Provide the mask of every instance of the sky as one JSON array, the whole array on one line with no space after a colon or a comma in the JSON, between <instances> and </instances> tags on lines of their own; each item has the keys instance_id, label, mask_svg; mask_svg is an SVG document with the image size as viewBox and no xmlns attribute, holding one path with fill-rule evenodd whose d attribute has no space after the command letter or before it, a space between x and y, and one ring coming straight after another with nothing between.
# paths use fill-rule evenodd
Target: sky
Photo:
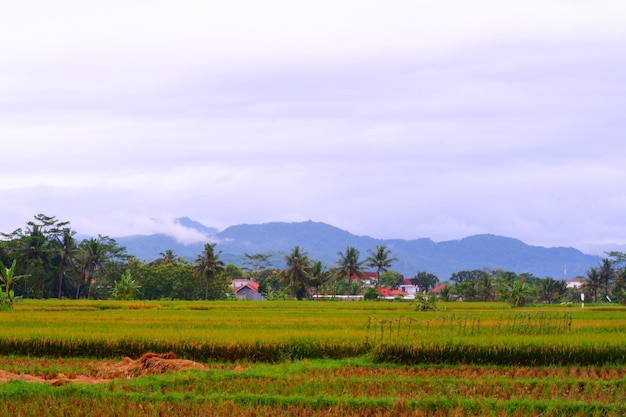
<instances>
[{"instance_id":1,"label":"sky","mask_svg":"<svg viewBox=\"0 0 626 417\"><path fill-rule=\"evenodd\" d=\"M626 75L626 2L619 0L432 1L422 0L210 1L168 1L10 0L0 5L0 232L12 232L41 212L68 221L78 233L116 236L165 232L186 240L201 239L173 222L183 215L220 230L240 223L321 221L359 235L383 238L450 240L483 233L514 237L532 245L575 247L587 253L602 254L606 250L626 250Z\"/></svg>"}]
</instances>

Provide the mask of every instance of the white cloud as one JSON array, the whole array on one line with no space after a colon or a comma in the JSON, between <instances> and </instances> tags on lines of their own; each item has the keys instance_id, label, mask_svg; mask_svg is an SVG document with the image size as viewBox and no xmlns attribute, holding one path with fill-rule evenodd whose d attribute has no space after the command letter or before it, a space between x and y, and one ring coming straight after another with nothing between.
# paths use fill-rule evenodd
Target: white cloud
<instances>
[{"instance_id":1,"label":"white cloud","mask_svg":"<svg viewBox=\"0 0 626 417\"><path fill-rule=\"evenodd\" d=\"M309 220L325 221L356 233L387 237L449 239L476 233L505 234L535 243L577 246L620 241L625 234L623 180L625 81L626 60L622 59L626 31L624 3L615 1L496 2L483 0L475 2L389 1L292 3L286 1L182 2L150 1L96 3L65 0L55 3L36 1L0 5L0 46L4 57L0 70L0 137L3 142L0 191L9 203L0 208L0 230L14 230L40 211L69 220L81 232L116 235L165 231L184 240L201 238L177 227L171 219L185 215L219 228L239 223Z\"/></svg>"}]
</instances>

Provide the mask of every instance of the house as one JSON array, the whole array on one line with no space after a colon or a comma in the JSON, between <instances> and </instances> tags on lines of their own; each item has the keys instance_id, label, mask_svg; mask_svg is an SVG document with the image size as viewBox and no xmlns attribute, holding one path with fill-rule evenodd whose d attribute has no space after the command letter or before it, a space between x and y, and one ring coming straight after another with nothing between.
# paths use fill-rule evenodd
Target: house
<instances>
[{"instance_id":1,"label":"house","mask_svg":"<svg viewBox=\"0 0 626 417\"><path fill-rule=\"evenodd\" d=\"M419 290L418 286L412 283L410 278L405 278L399 288L402 291L413 297L419 292Z\"/></svg>"},{"instance_id":2,"label":"house","mask_svg":"<svg viewBox=\"0 0 626 417\"><path fill-rule=\"evenodd\" d=\"M396 297L407 297L410 295L406 292L401 290L391 290L389 295L395 298Z\"/></svg>"},{"instance_id":3,"label":"house","mask_svg":"<svg viewBox=\"0 0 626 417\"><path fill-rule=\"evenodd\" d=\"M441 285L435 287L429 292L433 293L437 293L442 291L446 286L445 284L441 284Z\"/></svg>"},{"instance_id":4,"label":"house","mask_svg":"<svg viewBox=\"0 0 626 417\"><path fill-rule=\"evenodd\" d=\"M372 287L376 285L377 281L376 272L364 271L363 272L363 277L361 280L364 286L368 287Z\"/></svg>"},{"instance_id":5,"label":"house","mask_svg":"<svg viewBox=\"0 0 626 417\"><path fill-rule=\"evenodd\" d=\"M244 278L233 278L231 281L231 287L234 289L244 286L251 282L253 282L252 280Z\"/></svg>"},{"instance_id":6,"label":"house","mask_svg":"<svg viewBox=\"0 0 626 417\"><path fill-rule=\"evenodd\" d=\"M574 278L567 281L567 288L572 288L579 289L583 286L585 282L584 278L579 276Z\"/></svg>"},{"instance_id":7,"label":"house","mask_svg":"<svg viewBox=\"0 0 626 417\"><path fill-rule=\"evenodd\" d=\"M253 300L265 300L265 297L258 291L259 287L258 283L251 281L234 289L234 293L236 298L240 299Z\"/></svg>"},{"instance_id":8,"label":"house","mask_svg":"<svg viewBox=\"0 0 626 417\"><path fill-rule=\"evenodd\" d=\"M358 275L354 274L353 274L351 278L352 281L356 281L358 280L362 283L364 287L374 287L377 283L376 272L366 271L362 271L363 276L361 279Z\"/></svg>"}]
</instances>

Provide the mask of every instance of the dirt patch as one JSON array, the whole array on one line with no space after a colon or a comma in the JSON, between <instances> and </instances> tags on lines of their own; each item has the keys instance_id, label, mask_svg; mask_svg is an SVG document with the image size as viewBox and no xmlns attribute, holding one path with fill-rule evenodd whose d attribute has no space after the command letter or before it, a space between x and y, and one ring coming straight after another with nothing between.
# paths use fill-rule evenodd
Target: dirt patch
<instances>
[{"instance_id":1,"label":"dirt patch","mask_svg":"<svg viewBox=\"0 0 626 417\"><path fill-rule=\"evenodd\" d=\"M191 369L206 370L208 366L189 360L176 359L173 352L159 354L150 352L145 354L136 360L126 357L122 361L111 364L103 364L97 367L95 374L89 375L76 375L69 377L62 373L58 373L54 377L46 378L27 374L15 373L0 370L0 383L18 380L37 383L48 383L57 386L69 383L88 383L95 384L108 382L115 379L130 379L149 375L160 374Z\"/></svg>"}]
</instances>

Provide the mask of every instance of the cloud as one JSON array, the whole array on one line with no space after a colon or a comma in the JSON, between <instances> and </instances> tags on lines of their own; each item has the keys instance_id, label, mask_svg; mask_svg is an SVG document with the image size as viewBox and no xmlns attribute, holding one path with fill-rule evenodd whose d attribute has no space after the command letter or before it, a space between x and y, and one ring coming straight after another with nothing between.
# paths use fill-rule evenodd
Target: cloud
<instances>
[{"instance_id":1,"label":"cloud","mask_svg":"<svg viewBox=\"0 0 626 417\"><path fill-rule=\"evenodd\" d=\"M4 141L0 188L7 204L0 208L0 230L13 230L41 211L70 221L79 231L116 235L164 231L185 241L202 238L170 220L185 215L220 229L238 223L311 220L327 222L356 233L384 237L452 239L475 233L505 234L533 243L581 246L598 242L620 242L625 233L622 155L626 153L623 137L626 98L623 2L526 2L506 5L495 1L461 2L341 2L322 1L305 5L282 1L218 3L194 2L110 2L105 6L66 0L53 4L34 0L30 9L3 5L0 14L0 43L6 63L0 71L0 136Z\"/></svg>"}]
</instances>

